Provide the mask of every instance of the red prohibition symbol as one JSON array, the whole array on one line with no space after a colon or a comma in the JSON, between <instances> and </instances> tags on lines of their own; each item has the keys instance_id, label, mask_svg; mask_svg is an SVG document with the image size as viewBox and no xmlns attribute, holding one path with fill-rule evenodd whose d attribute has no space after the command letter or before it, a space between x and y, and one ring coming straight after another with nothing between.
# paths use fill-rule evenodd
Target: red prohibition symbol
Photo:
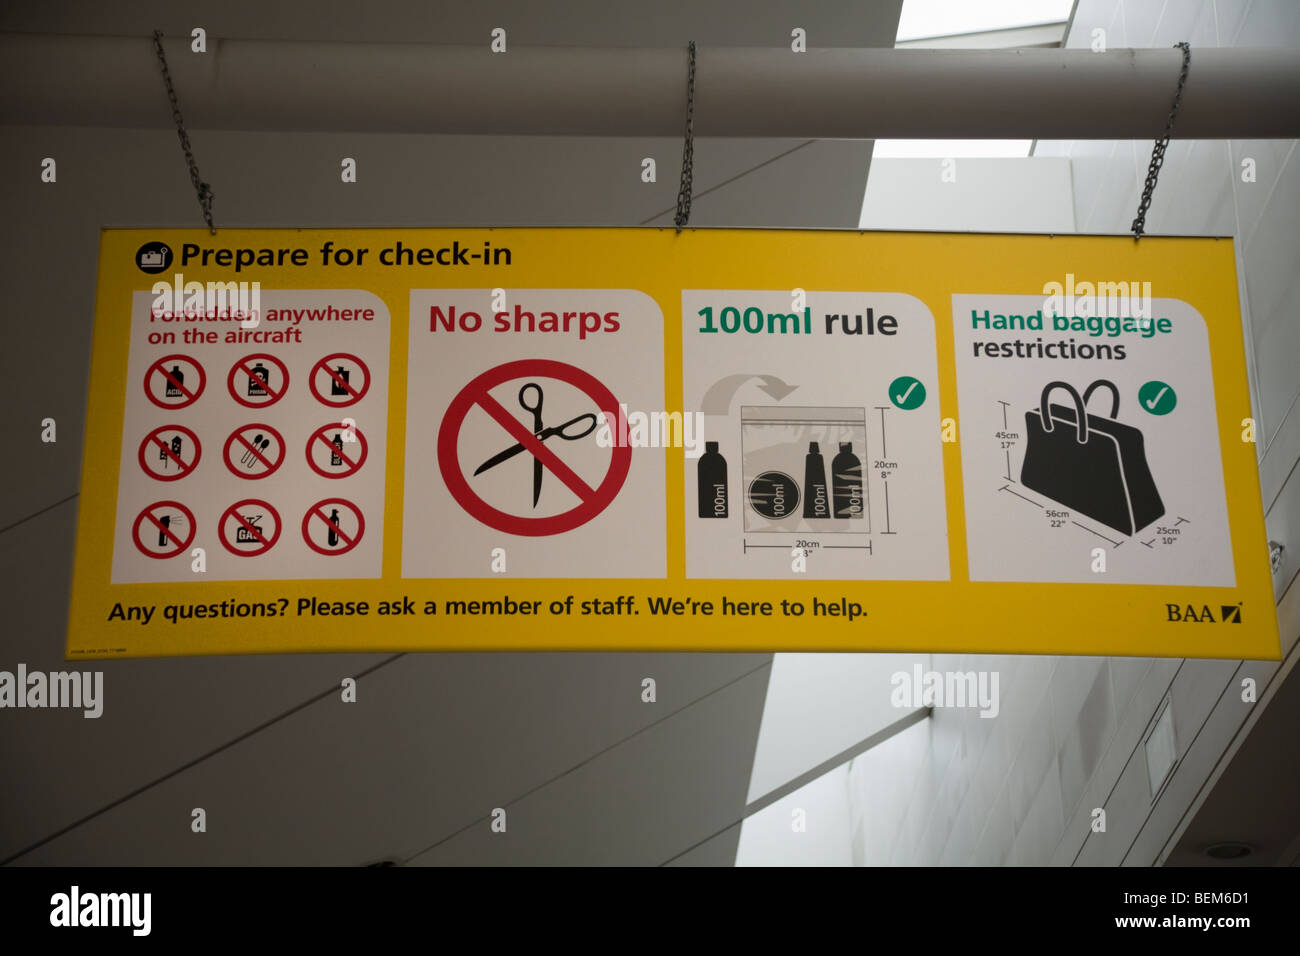
<instances>
[{"instance_id":1,"label":"red prohibition symbol","mask_svg":"<svg viewBox=\"0 0 1300 956\"><path fill-rule=\"evenodd\" d=\"M228 375L227 383L230 394L237 403L250 408L266 408L278 402L287 391L289 383L289 371L280 359L268 353L253 353L235 362Z\"/></svg>"},{"instance_id":2,"label":"red prohibition symbol","mask_svg":"<svg viewBox=\"0 0 1300 956\"><path fill-rule=\"evenodd\" d=\"M144 391L149 400L158 407L173 410L187 407L197 401L206 386L206 375L202 367L195 359L181 353L162 357L149 366L144 379Z\"/></svg>"},{"instance_id":3,"label":"red prohibition symbol","mask_svg":"<svg viewBox=\"0 0 1300 956\"><path fill-rule=\"evenodd\" d=\"M178 425L167 425L155 429L146 436L139 447L138 460L143 471L152 478L162 481L176 481L191 473L200 461L202 449L199 439L193 431ZM174 433L170 439L162 437L170 433Z\"/></svg>"},{"instance_id":4,"label":"red prohibition symbol","mask_svg":"<svg viewBox=\"0 0 1300 956\"><path fill-rule=\"evenodd\" d=\"M193 513L182 503L170 499L153 503L142 510L135 520L132 529L133 542L139 551L147 557L158 559L172 558L185 552L194 539L196 531L196 524ZM179 536L175 526L183 524L188 530L183 536ZM157 541L156 546L146 546L145 538ZM169 514L172 510L180 514Z\"/></svg>"},{"instance_id":5,"label":"red prohibition symbol","mask_svg":"<svg viewBox=\"0 0 1300 956\"><path fill-rule=\"evenodd\" d=\"M451 402L443 418L437 441L437 456L442 477L454 499L473 517L493 529L520 536L542 536L567 532L594 518L612 502L630 472L631 445L614 445L608 470L598 487L592 488L555 453L536 438L530 430L488 393L491 388L513 379L543 377L561 380L583 391L605 415L607 421L619 421L619 401L599 380L580 368L553 360L535 359L509 362L486 371L468 383ZM582 501L569 511L546 517L523 516L502 511L487 503L471 488L458 462L458 438L467 414L477 404L505 430L508 438L520 444Z\"/></svg>"},{"instance_id":6,"label":"red prohibition symbol","mask_svg":"<svg viewBox=\"0 0 1300 956\"><path fill-rule=\"evenodd\" d=\"M333 479L349 477L359 471L368 454L368 443L359 428L341 423L331 423L318 428L309 438L306 448L307 461L312 470L324 477ZM350 431L355 436L355 440L346 440Z\"/></svg>"},{"instance_id":7,"label":"red prohibition symbol","mask_svg":"<svg viewBox=\"0 0 1300 956\"><path fill-rule=\"evenodd\" d=\"M266 501L251 498L237 502L226 509L218 522L218 536L222 544L229 552L238 556L258 556L270 550L279 538L282 528L280 517L275 508ZM275 529L268 533L263 522L266 517L272 519Z\"/></svg>"},{"instance_id":8,"label":"red prohibition symbol","mask_svg":"<svg viewBox=\"0 0 1300 956\"><path fill-rule=\"evenodd\" d=\"M356 547L362 538L365 530L364 518L359 508L347 499L339 498L327 498L319 501L309 508L303 518L302 531L306 544L318 553L330 556L344 554ZM355 516L356 529L352 532L343 530L344 518L340 511L345 511ZM352 525L349 519L346 524Z\"/></svg>"},{"instance_id":9,"label":"red prohibition symbol","mask_svg":"<svg viewBox=\"0 0 1300 956\"><path fill-rule=\"evenodd\" d=\"M325 356L314 365L309 375L309 387L315 397L325 405L338 408L352 405L361 400L371 385L369 369L360 358L349 353L341 352ZM356 373L361 379L359 384L353 379L353 370L349 365L355 366Z\"/></svg>"},{"instance_id":10,"label":"red prohibition symbol","mask_svg":"<svg viewBox=\"0 0 1300 956\"><path fill-rule=\"evenodd\" d=\"M277 471L284 462L287 452L286 444L281 434L272 426L261 423L249 423L238 428L228 437L223 448L223 457L228 470L239 477L250 480L266 478Z\"/></svg>"}]
</instances>

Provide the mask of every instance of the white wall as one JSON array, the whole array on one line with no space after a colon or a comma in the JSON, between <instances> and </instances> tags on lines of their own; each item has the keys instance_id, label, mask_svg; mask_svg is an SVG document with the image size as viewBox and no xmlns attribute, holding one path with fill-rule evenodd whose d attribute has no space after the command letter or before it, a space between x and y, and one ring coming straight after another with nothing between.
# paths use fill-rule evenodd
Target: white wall
<instances>
[{"instance_id":1,"label":"white wall","mask_svg":"<svg viewBox=\"0 0 1300 956\"><path fill-rule=\"evenodd\" d=\"M842 765L743 821L735 866L852 866L850 791L848 784L848 766Z\"/></svg>"},{"instance_id":2,"label":"white wall","mask_svg":"<svg viewBox=\"0 0 1300 956\"><path fill-rule=\"evenodd\" d=\"M854 761L849 775L854 859L857 863L1151 865L1162 860L1251 709L1237 693L1241 679L1253 676L1263 691L1279 672L1278 665L1265 662L934 655L937 670L998 670L1003 710L997 719L981 719L974 710L936 710L932 719ZM1295 577L1300 549L1300 481L1291 471L1300 455L1300 319L1293 306L1300 289L1300 161L1293 142L1173 141L1145 224L1148 233L1236 236L1244 323L1252 358L1262 484L1271 538L1291 543L1283 567L1274 579L1279 600ZM1196 48L1217 45L1300 47L1300 4L1286 0L1080 0L1067 46L1087 47L1094 27L1105 28L1109 47L1165 47L1185 38ZM1144 180L1151 142L1039 142L1034 160L990 160L979 175L999 176L994 165L1069 158L1072 190L1052 185L1054 202L1070 196L1079 233L1128 233ZM934 182L933 160L873 162L865 206L897 228L1011 229L1021 213L1027 230L1037 214L1034 196L1019 203L995 203L997 215ZM1151 794L1141 742L1165 699L1172 705L1180 761L1158 802ZM1300 620L1293 587L1283 603L1284 650L1293 653ZM1239 164L1245 156L1256 159L1257 182L1242 183ZM1094 807L1107 811L1107 832L1095 834L1089 825Z\"/></svg>"},{"instance_id":3,"label":"white wall","mask_svg":"<svg viewBox=\"0 0 1300 956\"><path fill-rule=\"evenodd\" d=\"M1074 232L1074 208L1071 191L1071 165L1066 159L1023 158L885 159L873 158L864 197L860 226L866 229L1065 233Z\"/></svg>"},{"instance_id":4,"label":"white wall","mask_svg":"<svg viewBox=\"0 0 1300 956\"><path fill-rule=\"evenodd\" d=\"M874 654L775 654L773 661L750 779L748 802L753 802L909 714L910 709L897 709L890 704L890 678L896 671L911 673L914 662L928 669L930 655Z\"/></svg>"}]
</instances>

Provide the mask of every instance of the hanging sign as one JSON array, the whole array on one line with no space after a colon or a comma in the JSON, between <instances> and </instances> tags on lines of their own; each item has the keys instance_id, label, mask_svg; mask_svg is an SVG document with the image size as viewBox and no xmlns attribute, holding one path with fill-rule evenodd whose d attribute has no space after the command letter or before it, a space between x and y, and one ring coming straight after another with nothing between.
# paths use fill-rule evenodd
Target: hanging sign
<instances>
[{"instance_id":1,"label":"hanging sign","mask_svg":"<svg viewBox=\"0 0 1300 956\"><path fill-rule=\"evenodd\" d=\"M314 651L517 649L922 651L1278 659L1279 653L1231 241L1215 239L636 229L492 230L110 230L103 233L68 654L83 657ZM138 254L167 247L173 275L156 287Z\"/></svg>"}]
</instances>

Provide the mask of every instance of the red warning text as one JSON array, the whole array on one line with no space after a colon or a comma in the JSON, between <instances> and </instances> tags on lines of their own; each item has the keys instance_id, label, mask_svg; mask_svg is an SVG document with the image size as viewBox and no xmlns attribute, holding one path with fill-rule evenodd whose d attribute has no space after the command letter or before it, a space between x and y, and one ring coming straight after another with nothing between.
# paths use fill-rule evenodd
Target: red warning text
<instances>
[{"instance_id":1,"label":"red warning text","mask_svg":"<svg viewBox=\"0 0 1300 956\"><path fill-rule=\"evenodd\" d=\"M619 313L615 311L603 313L592 311L528 311L519 303L512 312L497 312L492 315L491 331L525 333L576 333L581 341L591 334L620 331ZM473 311L459 311L452 305L444 312L443 307L430 306L429 331L460 332L475 332L485 328L483 315Z\"/></svg>"}]
</instances>

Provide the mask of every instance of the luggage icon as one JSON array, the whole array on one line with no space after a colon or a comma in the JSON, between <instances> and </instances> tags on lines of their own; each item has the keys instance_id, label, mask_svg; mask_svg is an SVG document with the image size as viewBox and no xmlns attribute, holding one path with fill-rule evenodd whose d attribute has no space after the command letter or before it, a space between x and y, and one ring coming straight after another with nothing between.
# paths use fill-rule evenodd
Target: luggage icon
<instances>
[{"instance_id":1,"label":"luggage icon","mask_svg":"<svg viewBox=\"0 0 1300 956\"><path fill-rule=\"evenodd\" d=\"M1126 535L1133 535L1166 513L1146 460L1143 435L1137 428L1115 421L1121 403L1118 388L1109 380L1096 380L1080 395L1071 385L1058 381L1051 382L1042 391L1039 408L1026 413L1027 445L1020 480L1024 486ZM1086 404L1097 388L1107 388L1113 397L1110 417L1088 414ZM1050 392L1063 388L1073 400L1072 406L1049 405Z\"/></svg>"}]
</instances>

